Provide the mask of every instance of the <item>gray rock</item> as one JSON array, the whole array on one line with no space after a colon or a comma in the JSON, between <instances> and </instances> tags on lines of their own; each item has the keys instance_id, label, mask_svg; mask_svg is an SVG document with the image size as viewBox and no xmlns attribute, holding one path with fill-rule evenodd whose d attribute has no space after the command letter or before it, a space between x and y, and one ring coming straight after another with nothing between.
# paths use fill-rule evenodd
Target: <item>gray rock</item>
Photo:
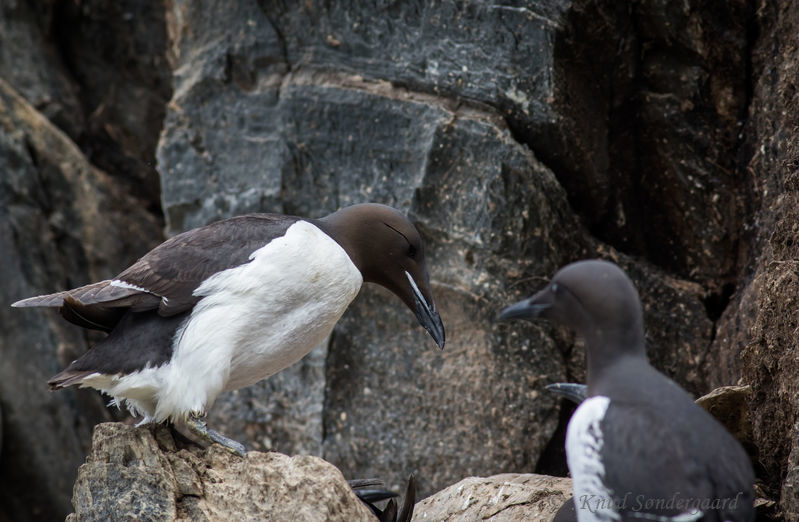
<instances>
[{"instance_id":1,"label":"gray rock","mask_svg":"<svg viewBox=\"0 0 799 522\"><path fill-rule=\"evenodd\" d=\"M154 155L168 101L171 96L171 70L168 64L166 9L133 0L121 0L109 3L101 0L87 0L79 2L56 3L54 30L57 34L58 52L67 66L85 115L85 127L75 140L93 164L111 174L119 184L124 184L126 190L142 200L141 204L160 216L158 174L155 169Z\"/></svg>"},{"instance_id":2,"label":"gray rock","mask_svg":"<svg viewBox=\"0 0 799 522\"><path fill-rule=\"evenodd\" d=\"M310 69L354 74L459 102L472 101L492 107L506 120L516 140L530 147L562 182L576 211L599 238L628 253L642 255L683 277L699 278L717 294L734 275L735 266L724 253L735 247L744 214L741 179L733 173L734 161L727 151L734 147L746 100L744 57L747 47L747 6L740 0L708 7L651 0L624 9L616 2L530 1L511 5L495 3L413 2L351 6L345 2L305 2L303 7L264 0L258 4L278 36L283 59L291 71Z\"/></svg>"},{"instance_id":3,"label":"gray rock","mask_svg":"<svg viewBox=\"0 0 799 522\"><path fill-rule=\"evenodd\" d=\"M74 489L73 503L75 511L66 518L70 521L142 520L163 521L187 520L198 521L230 520L299 521L337 520L341 521L374 520L368 508L360 502L340 472L330 464L316 457L304 456L289 457L275 452L265 453L251 452L244 458L233 455L217 444L203 451L193 445L183 449L165 427L134 427L118 423L96 425L91 453L80 468Z\"/></svg>"},{"instance_id":4,"label":"gray rock","mask_svg":"<svg viewBox=\"0 0 799 522\"><path fill-rule=\"evenodd\" d=\"M705 409L727 428L730 433L739 441L750 454L753 461L759 460L753 441L752 434L751 413L749 409L749 403L751 399L751 386L727 386L718 388L695 400Z\"/></svg>"},{"instance_id":5,"label":"gray rock","mask_svg":"<svg viewBox=\"0 0 799 522\"><path fill-rule=\"evenodd\" d=\"M799 126L799 98L796 93L797 58L795 50L799 44L799 11L795 4L766 5L757 11L752 23L761 34L752 44L752 93L746 122L742 129L741 164L739 171L746 179L752 213L747 241L740 254L745 269L729 307L719 320L718 333L709 354L710 361L723 361L711 375L718 384L731 384L720 381L730 373L740 378L739 384L751 386L751 396L747 402L752 425L753 440L758 452L757 473L763 484L763 496L778 501L778 515L786 520L799 519L799 426L796 421L799 416L799 362L795 347L797 343L796 296L799 291L799 179L796 169L799 147L796 131Z\"/></svg>"},{"instance_id":6,"label":"gray rock","mask_svg":"<svg viewBox=\"0 0 799 522\"><path fill-rule=\"evenodd\" d=\"M68 67L60 58L57 46L50 33L57 17L55 2L44 1L36 2L12 2L3 2L0 20L0 78L15 88L25 99L48 119L67 132L75 140L82 130L85 120L80 103L77 86L71 81Z\"/></svg>"},{"instance_id":7,"label":"gray rock","mask_svg":"<svg viewBox=\"0 0 799 522\"><path fill-rule=\"evenodd\" d=\"M495 522L519 522L535 520L540 521L551 520L562 504L572 496L572 479L531 474L502 474L484 478L480 477L472 477L466 478L417 503L414 512L413 521L430 520L444 522L470 520L483 520Z\"/></svg>"}]
</instances>

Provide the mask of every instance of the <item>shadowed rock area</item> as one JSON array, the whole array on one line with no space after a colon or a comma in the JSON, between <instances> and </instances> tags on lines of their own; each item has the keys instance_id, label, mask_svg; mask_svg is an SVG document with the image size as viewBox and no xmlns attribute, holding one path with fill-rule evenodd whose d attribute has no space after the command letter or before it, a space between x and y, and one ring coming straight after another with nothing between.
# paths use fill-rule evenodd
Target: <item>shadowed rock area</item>
<instances>
[{"instance_id":1,"label":"shadowed rock area","mask_svg":"<svg viewBox=\"0 0 799 522\"><path fill-rule=\"evenodd\" d=\"M317 217L354 202L377 201L406 211L425 239L435 297L448 334L446 350L440 352L401 303L378 287L366 286L326 342L298 364L265 382L221 397L208 416L210 424L254 449L322 456L349 476L379 476L395 491L415 472L420 500L466 477L514 473L563 473L561 403L543 390L549 382L584 381L584 351L578 340L549 324L495 324L498 309L541 288L560 266L580 258L603 257L619 263L634 280L644 302L647 340L652 363L698 397L720 386L749 386L735 395L735 415L748 418L746 435L763 498L774 503L768 517L799 518L799 360L796 355L796 291L799 286L799 154L797 70L799 62L799 6L758 0L690 1L532 0L513 2L375 2L178 1L161 3L38 0L0 5L0 271L6 283L0 287L0 409L3 421L0 456L0 520L53 520L66 516L77 468L88 452L92 425L126 415L106 409L97 393L47 391L45 381L96 340L48 312L8 308L16 300L112 277L169 235L238 213L270 211Z\"/></svg>"}]
</instances>

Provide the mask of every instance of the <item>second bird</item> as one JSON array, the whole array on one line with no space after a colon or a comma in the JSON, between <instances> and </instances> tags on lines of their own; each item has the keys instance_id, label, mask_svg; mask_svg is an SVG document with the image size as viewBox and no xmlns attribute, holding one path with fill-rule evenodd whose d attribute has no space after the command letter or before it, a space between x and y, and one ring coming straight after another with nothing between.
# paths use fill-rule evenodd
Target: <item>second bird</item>
<instances>
[{"instance_id":1,"label":"second bird","mask_svg":"<svg viewBox=\"0 0 799 522\"><path fill-rule=\"evenodd\" d=\"M579 521L641 520L674 521L753 521L753 471L747 455L741 446L719 423L676 384L650 365L646 354L642 310L637 291L625 273L613 263L594 260L574 263L561 269L548 286L532 297L505 309L500 316L501 320L546 318L555 320L574 330L584 338L587 352L587 398L574 413L567 428L566 445L567 462L573 481L575 511Z\"/></svg>"}]
</instances>

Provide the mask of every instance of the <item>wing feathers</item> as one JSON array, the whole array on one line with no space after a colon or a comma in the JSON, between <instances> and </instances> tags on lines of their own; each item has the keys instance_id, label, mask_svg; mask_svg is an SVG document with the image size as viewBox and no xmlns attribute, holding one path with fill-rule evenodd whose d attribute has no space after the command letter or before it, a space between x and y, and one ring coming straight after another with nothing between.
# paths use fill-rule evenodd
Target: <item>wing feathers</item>
<instances>
[{"instance_id":1,"label":"wing feathers","mask_svg":"<svg viewBox=\"0 0 799 522\"><path fill-rule=\"evenodd\" d=\"M189 310L201 299L192 293L209 277L218 272L247 263L252 253L276 237L282 236L291 225L300 218L266 214L253 214L221 221L177 235L152 250L112 280L107 280L74 289L17 301L13 307L59 307L63 316L68 320L83 327L109 331L118 321L122 310L141 312L157 309L161 317L173 317Z\"/></svg>"},{"instance_id":2,"label":"wing feathers","mask_svg":"<svg viewBox=\"0 0 799 522\"><path fill-rule=\"evenodd\" d=\"M116 285L110 280L107 280L70 290L21 300L11 305L15 307L59 307L59 311L66 320L84 328L101 330L108 332L115 326L124 313L126 307L134 311L143 311L158 308L162 301L161 297L131 285Z\"/></svg>"},{"instance_id":3,"label":"wing feathers","mask_svg":"<svg viewBox=\"0 0 799 522\"><path fill-rule=\"evenodd\" d=\"M131 297L135 297L134 302L141 305L145 302L151 304L150 309L157 307L160 301L160 297L142 288L136 288L132 286L114 286L111 280L105 280L96 283L65 291L23 299L12 304L11 307L58 307L63 306L65 300L68 296L84 305L102 304L109 307L122 307L131 306Z\"/></svg>"}]
</instances>

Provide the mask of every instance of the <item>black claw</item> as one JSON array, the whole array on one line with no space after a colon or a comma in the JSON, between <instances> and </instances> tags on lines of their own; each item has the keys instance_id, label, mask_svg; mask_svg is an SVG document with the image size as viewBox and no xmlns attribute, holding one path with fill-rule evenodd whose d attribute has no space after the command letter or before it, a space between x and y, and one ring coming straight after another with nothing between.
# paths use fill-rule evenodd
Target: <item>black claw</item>
<instances>
[{"instance_id":1,"label":"black claw","mask_svg":"<svg viewBox=\"0 0 799 522\"><path fill-rule=\"evenodd\" d=\"M410 522L413 515L413 513L415 502L416 490L415 477L412 473L409 477L404 499L402 507L396 519L399 522Z\"/></svg>"},{"instance_id":2,"label":"black claw","mask_svg":"<svg viewBox=\"0 0 799 522\"><path fill-rule=\"evenodd\" d=\"M356 479L348 481L356 495L373 513L382 522L409 522L412 518L416 492L415 477L411 473L401 509L397 513L398 507L394 497L398 497L397 493L385 489L383 482L378 479ZM381 510L374 502L390 499L385 508Z\"/></svg>"}]
</instances>

